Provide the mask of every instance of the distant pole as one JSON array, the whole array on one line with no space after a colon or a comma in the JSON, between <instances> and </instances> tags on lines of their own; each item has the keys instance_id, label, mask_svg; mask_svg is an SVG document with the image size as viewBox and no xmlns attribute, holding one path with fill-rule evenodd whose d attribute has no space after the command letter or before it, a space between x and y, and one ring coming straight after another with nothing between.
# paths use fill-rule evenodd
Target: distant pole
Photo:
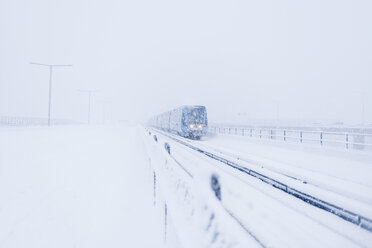
<instances>
[{"instance_id":1,"label":"distant pole","mask_svg":"<svg viewBox=\"0 0 372 248\"><path fill-rule=\"evenodd\" d=\"M89 107L88 112L88 124L90 124L90 120L91 110L91 92L89 92L89 105L88 109Z\"/></svg>"},{"instance_id":2,"label":"distant pole","mask_svg":"<svg viewBox=\"0 0 372 248\"><path fill-rule=\"evenodd\" d=\"M52 92L52 77L53 67L51 66L49 66L49 71L50 75L49 80L49 93L48 110L48 126L50 126L51 109Z\"/></svg>"},{"instance_id":3,"label":"distant pole","mask_svg":"<svg viewBox=\"0 0 372 248\"><path fill-rule=\"evenodd\" d=\"M72 67L72 65L61 65L55 64L57 65L51 64L45 64L30 62L30 64L34 65L45 66L49 67L49 74L50 72L49 81L49 93L48 110L48 126L50 126L51 109L52 93L52 77L53 67Z\"/></svg>"},{"instance_id":4,"label":"distant pole","mask_svg":"<svg viewBox=\"0 0 372 248\"><path fill-rule=\"evenodd\" d=\"M362 97L362 125L366 124L365 123L365 103L363 95Z\"/></svg>"},{"instance_id":5,"label":"distant pole","mask_svg":"<svg viewBox=\"0 0 372 248\"><path fill-rule=\"evenodd\" d=\"M91 97L92 93L98 92L95 90L79 90L79 92L88 93L88 125L90 125L91 119Z\"/></svg>"}]
</instances>

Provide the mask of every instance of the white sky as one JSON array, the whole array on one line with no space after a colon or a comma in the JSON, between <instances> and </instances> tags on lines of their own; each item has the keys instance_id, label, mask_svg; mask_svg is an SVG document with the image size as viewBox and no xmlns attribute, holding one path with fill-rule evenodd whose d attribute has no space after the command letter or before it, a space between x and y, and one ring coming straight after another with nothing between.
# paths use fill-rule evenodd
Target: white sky
<instances>
[{"instance_id":1,"label":"white sky","mask_svg":"<svg viewBox=\"0 0 372 248\"><path fill-rule=\"evenodd\" d=\"M85 121L87 113L87 95L78 92L79 88L99 90L93 99L92 117L97 121L101 120L104 110L119 119L144 120L157 113L186 104L202 104L208 107L210 121L236 120L238 113L245 113L246 118L253 120L267 119L324 121L337 120L352 123L361 123L364 104L364 120L372 123L372 1L344 0L282 1L251 1L247 0L211 1L192 0L184 1L62 0L0 0L0 115L33 116L47 116L49 69L31 65L30 61L43 63L74 64L74 68L58 68L54 71L52 117Z\"/></svg>"}]
</instances>

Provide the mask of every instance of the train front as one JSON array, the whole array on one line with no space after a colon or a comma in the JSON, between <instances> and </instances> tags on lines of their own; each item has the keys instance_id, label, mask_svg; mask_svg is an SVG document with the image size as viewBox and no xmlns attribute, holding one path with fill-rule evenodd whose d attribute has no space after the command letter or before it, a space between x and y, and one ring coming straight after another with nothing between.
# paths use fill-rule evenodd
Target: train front
<instances>
[{"instance_id":1,"label":"train front","mask_svg":"<svg viewBox=\"0 0 372 248\"><path fill-rule=\"evenodd\" d=\"M208 129L207 115L206 108L203 106L191 106L184 109L184 115L187 132L189 137L193 139L200 139L200 137L206 134Z\"/></svg>"}]
</instances>

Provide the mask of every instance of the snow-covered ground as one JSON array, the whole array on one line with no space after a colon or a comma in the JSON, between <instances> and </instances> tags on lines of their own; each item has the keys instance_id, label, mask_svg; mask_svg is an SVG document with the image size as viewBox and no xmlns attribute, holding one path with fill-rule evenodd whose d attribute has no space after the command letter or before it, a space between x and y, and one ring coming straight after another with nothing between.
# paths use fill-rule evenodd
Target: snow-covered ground
<instances>
[{"instance_id":1,"label":"snow-covered ground","mask_svg":"<svg viewBox=\"0 0 372 248\"><path fill-rule=\"evenodd\" d=\"M198 145L217 151L222 151L227 156L233 158L239 158L240 163L246 163L251 168L280 181L294 186L298 189L306 190L312 187L311 194L322 199L327 199L336 204L341 205L350 209L358 210L369 218L372 218L372 153L367 151L365 152L349 150L341 151L323 147L315 147L298 144L287 144L280 142L275 142L265 141L244 137L228 135L218 135L214 137L207 137Z\"/></svg>"},{"instance_id":2,"label":"snow-covered ground","mask_svg":"<svg viewBox=\"0 0 372 248\"><path fill-rule=\"evenodd\" d=\"M62 127L0 128L0 248L38 247L152 247L209 247L372 247L372 237L371 233L334 215L305 203L256 179L242 174L220 163L191 150L158 132L158 142L141 127L128 126L108 127ZM345 188L345 196L365 206L364 213L369 214L371 199L368 189L371 185L370 156L358 153L350 154L310 150L253 142L229 136L207 137L201 141L187 141L210 150L222 150L225 156L239 155L241 162L250 163L265 172L284 180L280 173L298 177L309 182L305 187L315 183L319 188L326 187L329 192L338 193ZM216 175L220 183L222 199L219 201L211 187L211 175ZM164 148L165 141L170 145L171 155ZM339 180L343 181L352 188L343 187ZM352 200L343 203L353 206ZM311 193L318 193L313 188ZM251 162L259 162L258 166Z\"/></svg>"},{"instance_id":3,"label":"snow-covered ground","mask_svg":"<svg viewBox=\"0 0 372 248\"><path fill-rule=\"evenodd\" d=\"M36 127L32 128L0 128L0 248L35 248L68 247L75 248L84 247L88 248L99 247L161 247L163 243L162 218L157 209L153 207L152 188L152 179L148 169L148 159L141 140L138 136L136 127L103 128L97 127Z\"/></svg>"}]
</instances>

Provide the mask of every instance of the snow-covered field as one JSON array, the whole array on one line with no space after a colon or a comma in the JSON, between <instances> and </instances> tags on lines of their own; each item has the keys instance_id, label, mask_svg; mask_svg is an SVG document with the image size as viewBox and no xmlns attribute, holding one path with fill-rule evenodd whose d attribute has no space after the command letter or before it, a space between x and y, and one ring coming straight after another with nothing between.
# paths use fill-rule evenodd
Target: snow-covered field
<instances>
[{"instance_id":1,"label":"snow-covered field","mask_svg":"<svg viewBox=\"0 0 372 248\"><path fill-rule=\"evenodd\" d=\"M35 248L68 247L75 248L84 247L88 248L99 247L161 247L163 243L162 226L162 217L153 206L152 191L152 183L148 169L148 160L142 142L138 137L136 128L132 127L102 128L98 127L36 127L32 128L0 128L0 248Z\"/></svg>"}]
</instances>

